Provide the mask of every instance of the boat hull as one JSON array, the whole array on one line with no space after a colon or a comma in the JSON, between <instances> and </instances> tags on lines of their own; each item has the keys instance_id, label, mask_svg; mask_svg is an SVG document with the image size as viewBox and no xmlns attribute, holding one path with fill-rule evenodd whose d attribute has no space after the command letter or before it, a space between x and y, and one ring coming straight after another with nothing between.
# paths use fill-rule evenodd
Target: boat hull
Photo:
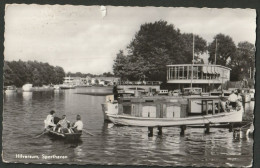
<instances>
[{"instance_id":1,"label":"boat hull","mask_svg":"<svg viewBox=\"0 0 260 168\"><path fill-rule=\"evenodd\" d=\"M49 130L48 133L48 135L57 139L64 139L68 141L76 141L80 140L80 138L82 134L80 133L61 133L54 131Z\"/></svg>"},{"instance_id":2,"label":"boat hull","mask_svg":"<svg viewBox=\"0 0 260 168\"><path fill-rule=\"evenodd\" d=\"M136 117L122 115L108 114L107 115L109 120L113 122L114 124L119 125L131 126L152 127L156 127L158 126L167 127L173 126L188 125L209 124L222 123L242 122L243 109L242 107L239 111L225 112L219 114L211 115L213 114L201 116L197 116L182 118L156 118Z\"/></svg>"}]
</instances>

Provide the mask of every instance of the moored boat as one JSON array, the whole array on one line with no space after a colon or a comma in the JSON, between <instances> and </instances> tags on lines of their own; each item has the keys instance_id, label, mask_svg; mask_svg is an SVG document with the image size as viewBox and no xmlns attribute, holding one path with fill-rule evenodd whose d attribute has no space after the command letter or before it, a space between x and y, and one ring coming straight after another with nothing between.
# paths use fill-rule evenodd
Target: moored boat
<instances>
[{"instance_id":1,"label":"moored boat","mask_svg":"<svg viewBox=\"0 0 260 168\"><path fill-rule=\"evenodd\" d=\"M212 114L206 115L196 116L181 118L160 118L140 117L135 117L123 115L109 114L107 114L110 121L111 121L115 124L119 125L132 126L155 127L159 126L164 127L176 126L185 125L190 125L209 124L226 123L237 122L241 122L242 120L243 108L239 109L241 110L236 110L229 112L222 113L213 115Z\"/></svg>"},{"instance_id":2,"label":"moored boat","mask_svg":"<svg viewBox=\"0 0 260 168\"><path fill-rule=\"evenodd\" d=\"M22 90L25 92L32 92L33 88L33 85L31 84L26 84L22 86Z\"/></svg>"},{"instance_id":3,"label":"moored boat","mask_svg":"<svg viewBox=\"0 0 260 168\"><path fill-rule=\"evenodd\" d=\"M251 100L255 101L254 100L256 99L254 97L255 93L255 89L250 89L249 92L251 96Z\"/></svg>"},{"instance_id":4,"label":"moored boat","mask_svg":"<svg viewBox=\"0 0 260 168\"><path fill-rule=\"evenodd\" d=\"M7 86L5 92L7 94L11 93L15 93L17 90L16 86L12 85L13 86Z\"/></svg>"},{"instance_id":5,"label":"moored boat","mask_svg":"<svg viewBox=\"0 0 260 168\"><path fill-rule=\"evenodd\" d=\"M108 120L112 121L113 123L118 125L137 126L154 127L159 126L164 127L184 125L212 124L223 123L241 122L244 110L240 101L235 109L231 107L227 107L225 102L222 101L219 97L205 96L187 96L179 97L155 96L153 97L124 97L119 99L117 103L111 103L107 102L107 107L105 111L103 110Z\"/></svg>"},{"instance_id":6,"label":"moored boat","mask_svg":"<svg viewBox=\"0 0 260 168\"><path fill-rule=\"evenodd\" d=\"M75 89L75 85L71 84L62 84L61 86L60 84L60 89Z\"/></svg>"}]
</instances>

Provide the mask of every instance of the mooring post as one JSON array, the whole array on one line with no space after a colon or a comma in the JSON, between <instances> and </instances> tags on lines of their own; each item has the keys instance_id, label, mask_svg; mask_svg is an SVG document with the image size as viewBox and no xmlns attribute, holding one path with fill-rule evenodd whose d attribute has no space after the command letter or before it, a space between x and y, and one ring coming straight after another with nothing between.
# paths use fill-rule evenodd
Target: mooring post
<instances>
[{"instance_id":1,"label":"mooring post","mask_svg":"<svg viewBox=\"0 0 260 168\"><path fill-rule=\"evenodd\" d=\"M232 132L233 130L233 123L229 123L229 132Z\"/></svg>"},{"instance_id":2,"label":"mooring post","mask_svg":"<svg viewBox=\"0 0 260 168\"><path fill-rule=\"evenodd\" d=\"M153 127L148 127L148 133L149 131L148 136L148 137L152 137L153 135Z\"/></svg>"},{"instance_id":3,"label":"mooring post","mask_svg":"<svg viewBox=\"0 0 260 168\"><path fill-rule=\"evenodd\" d=\"M162 135L162 127L160 126L158 126L158 135Z\"/></svg>"},{"instance_id":4,"label":"mooring post","mask_svg":"<svg viewBox=\"0 0 260 168\"><path fill-rule=\"evenodd\" d=\"M186 127L186 125L182 125L180 126L181 130L180 134L182 137L185 133Z\"/></svg>"},{"instance_id":5,"label":"mooring post","mask_svg":"<svg viewBox=\"0 0 260 168\"><path fill-rule=\"evenodd\" d=\"M207 134L211 133L210 132L210 125L209 124L205 124L205 129L206 127L205 132Z\"/></svg>"}]
</instances>

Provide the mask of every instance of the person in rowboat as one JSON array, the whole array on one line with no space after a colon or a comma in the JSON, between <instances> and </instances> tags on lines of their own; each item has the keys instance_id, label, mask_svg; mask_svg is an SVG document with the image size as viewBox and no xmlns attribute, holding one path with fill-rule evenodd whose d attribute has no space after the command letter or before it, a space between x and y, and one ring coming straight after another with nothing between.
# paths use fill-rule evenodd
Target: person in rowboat
<instances>
[{"instance_id":1,"label":"person in rowboat","mask_svg":"<svg viewBox=\"0 0 260 168\"><path fill-rule=\"evenodd\" d=\"M55 130L59 132L66 133L70 132L69 131L68 128L70 124L70 122L66 119L66 115L63 115L62 118L58 123Z\"/></svg>"},{"instance_id":2,"label":"person in rowboat","mask_svg":"<svg viewBox=\"0 0 260 168\"><path fill-rule=\"evenodd\" d=\"M45 125L45 129L49 129L54 127L57 125L55 124L54 123L54 119L55 111L53 110L51 111L50 112L50 113L46 118L44 121Z\"/></svg>"},{"instance_id":3,"label":"person in rowboat","mask_svg":"<svg viewBox=\"0 0 260 168\"><path fill-rule=\"evenodd\" d=\"M83 122L81 120L81 116L79 115L77 115L76 118L77 121L73 124L72 129L73 132L78 133L82 133L83 127Z\"/></svg>"}]
</instances>

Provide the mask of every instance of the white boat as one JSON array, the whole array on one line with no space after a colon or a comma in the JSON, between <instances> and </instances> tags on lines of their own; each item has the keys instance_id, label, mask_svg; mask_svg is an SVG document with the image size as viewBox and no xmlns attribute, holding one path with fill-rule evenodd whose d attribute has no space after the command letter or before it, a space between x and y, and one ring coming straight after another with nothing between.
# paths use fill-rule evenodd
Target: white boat
<instances>
[{"instance_id":1,"label":"white boat","mask_svg":"<svg viewBox=\"0 0 260 168\"><path fill-rule=\"evenodd\" d=\"M15 93L17 90L17 88L13 85L11 86L7 86L5 92L7 94L11 93Z\"/></svg>"},{"instance_id":2,"label":"white boat","mask_svg":"<svg viewBox=\"0 0 260 168\"><path fill-rule=\"evenodd\" d=\"M251 96L251 100L254 100L255 90L256 89L250 89L249 92Z\"/></svg>"},{"instance_id":3,"label":"white boat","mask_svg":"<svg viewBox=\"0 0 260 168\"><path fill-rule=\"evenodd\" d=\"M165 127L169 126L188 125L193 125L213 123L222 123L241 122L244 110L241 102L238 102L237 108L227 107L225 102L218 97L206 96L189 96L177 97L157 96L152 97L125 97L119 98L118 102L108 101L102 105L105 120L109 120L115 124L121 125L134 126L141 126L150 127L161 126Z\"/></svg>"},{"instance_id":4,"label":"white boat","mask_svg":"<svg viewBox=\"0 0 260 168\"><path fill-rule=\"evenodd\" d=\"M75 85L71 84L62 84L61 86L60 84L60 89L75 89Z\"/></svg>"},{"instance_id":5,"label":"white boat","mask_svg":"<svg viewBox=\"0 0 260 168\"><path fill-rule=\"evenodd\" d=\"M26 84L22 86L22 90L25 92L32 92L33 88L33 85L31 84Z\"/></svg>"},{"instance_id":6,"label":"white boat","mask_svg":"<svg viewBox=\"0 0 260 168\"><path fill-rule=\"evenodd\" d=\"M238 122L242 122L243 108L240 108L240 110L236 110L229 112L225 112L213 115L212 114L206 115L197 116L182 118L160 118L140 117L136 117L123 115L111 114L107 114L109 120L113 122L114 124L118 125L131 126L152 127L162 126L163 127L177 126L184 125L189 125L210 124L225 123Z\"/></svg>"},{"instance_id":7,"label":"white boat","mask_svg":"<svg viewBox=\"0 0 260 168\"><path fill-rule=\"evenodd\" d=\"M60 86L59 85L55 85L53 86L54 90L59 90L60 88Z\"/></svg>"}]
</instances>

